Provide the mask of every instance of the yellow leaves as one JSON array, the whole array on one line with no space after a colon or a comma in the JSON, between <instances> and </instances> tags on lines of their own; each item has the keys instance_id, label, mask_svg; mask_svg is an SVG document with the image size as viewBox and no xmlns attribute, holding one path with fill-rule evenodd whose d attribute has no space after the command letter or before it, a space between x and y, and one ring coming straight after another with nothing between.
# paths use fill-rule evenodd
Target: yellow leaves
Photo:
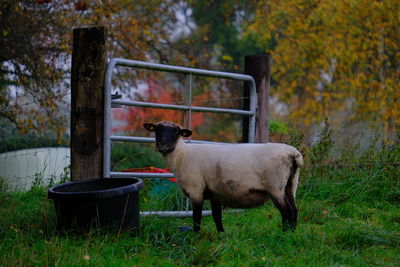
<instances>
[{"instance_id":1,"label":"yellow leaves","mask_svg":"<svg viewBox=\"0 0 400 267\"><path fill-rule=\"evenodd\" d=\"M154 33L151 28L146 28L142 31L144 35L148 38L153 39L151 40L157 39L157 34Z\"/></svg>"},{"instance_id":2,"label":"yellow leaves","mask_svg":"<svg viewBox=\"0 0 400 267\"><path fill-rule=\"evenodd\" d=\"M399 92L400 77L398 73L400 53L400 38L398 32L398 25L400 25L400 2L393 0L382 1L366 0L355 1L351 0L337 1L265 0L260 2L260 9L256 13L256 18L254 24L250 25L246 33L256 37L259 44L266 46L265 50L270 50L274 60L272 67L272 75L277 83L274 88L276 95L292 107L290 116L300 120L306 124L317 122L325 116L336 113L338 109L346 108L345 101L352 98L356 103L346 107L355 110L358 117L383 120L390 116L393 121L400 121L400 115L394 111L400 109L392 104L391 99L397 99L387 95L393 91ZM397 84L397 89L389 89L389 84ZM277 44L273 47L266 47L271 44L271 39ZM298 93L298 98L289 96ZM330 75L328 80L326 75Z\"/></svg>"},{"instance_id":3,"label":"yellow leaves","mask_svg":"<svg viewBox=\"0 0 400 267\"><path fill-rule=\"evenodd\" d=\"M227 61L233 61L233 58L231 56L227 55L222 55L222 60Z\"/></svg>"}]
</instances>

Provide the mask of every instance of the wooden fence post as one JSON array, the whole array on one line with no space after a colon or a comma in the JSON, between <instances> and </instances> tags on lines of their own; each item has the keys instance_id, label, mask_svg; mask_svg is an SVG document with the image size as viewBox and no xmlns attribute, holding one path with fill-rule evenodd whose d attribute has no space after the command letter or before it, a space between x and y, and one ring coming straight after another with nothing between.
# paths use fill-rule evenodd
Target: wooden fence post
<instances>
[{"instance_id":1,"label":"wooden fence post","mask_svg":"<svg viewBox=\"0 0 400 267\"><path fill-rule=\"evenodd\" d=\"M103 86L105 72L107 61L107 55L106 46L107 32L104 27L92 27L88 28L79 28L73 30L73 46L71 76L71 123L70 127L71 133L71 178L73 181L87 178L102 178L103 154L103 109L104 99Z\"/></svg>"},{"instance_id":2,"label":"wooden fence post","mask_svg":"<svg viewBox=\"0 0 400 267\"><path fill-rule=\"evenodd\" d=\"M255 143L264 143L268 142L269 138L269 130L268 126L269 114L269 94L270 72L270 59L269 55L264 54L260 55L251 55L245 56L245 74L251 75L254 78L256 85L258 97L258 102L256 124ZM244 99L245 99L243 108L248 110L250 105L249 106L250 89L248 83L245 83L243 95ZM248 129L249 121L247 117L243 121L243 142L248 142Z\"/></svg>"}]
</instances>

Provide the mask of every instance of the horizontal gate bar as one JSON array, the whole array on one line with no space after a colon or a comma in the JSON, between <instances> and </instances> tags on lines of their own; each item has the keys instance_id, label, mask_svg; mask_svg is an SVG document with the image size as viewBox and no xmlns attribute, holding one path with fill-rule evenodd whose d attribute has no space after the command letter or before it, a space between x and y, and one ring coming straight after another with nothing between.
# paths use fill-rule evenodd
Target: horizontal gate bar
<instances>
[{"instance_id":1,"label":"horizontal gate bar","mask_svg":"<svg viewBox=\"0 0 400 267\"><path fill-rule=\"evenodd\" d=\"M130 142L150 143L154 143L155 142L155 138L141 137L122 136L110 136L111 141L115 141Z\"/></svg>"},{"instance_id":2,"label":"horizontal gate bar","mask_svg":"<svg viewBox=\"0 0 400 267\"><path fill-rule=\"evenodd\" d=\"M121 100L112 100L112 104L126 105L129 106L146 107L164 109L180 110L184 111L201 112L223 113L234 114L253 116L254 112L246 110L230 109L219 108L203 107L192 106L180 105L164 104L148 102L135 101Z\"/></svg>"},{"instance_id":3,"label":"horizontal gate bar","mask_svg":"<svg viewBox=\"0 0 400 267\"><path fill-rule=\"evenodd\" d=\"M140 212L140 215L143 216L149 216L156 215L159 217L191 217L193 213L193 211L189 210L185 211L152 211ZM227 212L239 213L245 211L242 209L228 209ZM202 216L210 216L212 213L212 211L210 210L203 210L202 212Z\"/></svg>"},{"instance_id":4,"label":"horizontal gate bar","mask_svg":"<svg viewBox=\"0 0 400 267\"><path fill-rule=\"evenodd\" d=\"M200 76L204 76L209 77L230 79L243 81L254 82L253 76L243 74L215 71L185 67L176 66L161 64L145 62L132 60L128 60L119 58L113 58L109 61L109 65L131 67L135 68L136 67L151 70L163 71L179 73L191 73Z\"/></svg>"},{"instance_id":5,"label":"horizontal gate bar","mask_svg":"<svg viewBox=\"0 0 400 267\"><path fill-rule=\"evenodd\" d=\"M110 136L111 141L133 142L148 143L155 143L155 138L142 137L124 136ZM207 141L195 140L184 140L185 143L205 144L219 144L223 145L226 144L230 144L228 143L224 143Z\"/></svg>"},{"instance_id":6,"label":"horizontal gate bar","mask_svg":"<svg viewBox=\"0 0 400 267\"><path fill-rule=\"evenodd\" d=\"M110 177L118 177L122 178L127 177L134 177L146 179L147 178L173 178L176 176L172 173L149 173L131 172L110 172Z\"/></svg>"},{"instance_id":7,"label":"horizontal gate bar","mask_svg":"<svg viewBox=\"0 0 400 267\"><path fill-rule=\"evenodd\" d=\"M192 217L193 212L191 211L148 211L144 212L140 212L140 216L144 216L143 217L147 216L151 216L155 215L159 217ZM210 216L212 212L210 211L212 210L203 210L202 212L202 216Z\"/></svg>"}]
</instances>

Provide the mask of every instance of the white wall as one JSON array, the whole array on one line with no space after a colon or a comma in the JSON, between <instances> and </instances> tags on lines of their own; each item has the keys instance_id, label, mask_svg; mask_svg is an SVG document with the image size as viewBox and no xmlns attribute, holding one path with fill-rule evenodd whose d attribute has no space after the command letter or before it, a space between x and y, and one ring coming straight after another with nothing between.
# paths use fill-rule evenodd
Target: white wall
<instances>
[{"instance_id":1,"label":"white wall","mask_svg":"<svg viewBox=\"0 0 400 267\"><path fill-rule=\"evenodd\" d=\"M20 190L24 191L29 190L37 177L41 178L43 182L47 185L51 179L56 182L60 181L64 174L66 169L70 164L70 149L65 147L38 148L14 151L0 154L0 179L4 180L8 190Z\"/></svg>"}]
</instances>

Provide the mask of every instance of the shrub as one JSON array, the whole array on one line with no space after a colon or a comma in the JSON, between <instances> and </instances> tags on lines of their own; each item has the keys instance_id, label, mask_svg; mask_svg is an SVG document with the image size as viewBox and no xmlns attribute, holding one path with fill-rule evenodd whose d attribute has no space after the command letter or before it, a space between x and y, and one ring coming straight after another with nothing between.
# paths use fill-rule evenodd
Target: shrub
<instances>
[{"instance_id":1,"label":"shrub","mask_svg":"<svg viewBox=\"0 0 400 267\"><path fill-rule=\"evenodd\" d=\"M111 160L111 169L117 171L133 168L147 167L152 166L162 168L166 167L166 164L161 154L157 152L152 148L148 146L142 144L134 143L114 143L112 147Z\"/></svg>"}]
</instances>

